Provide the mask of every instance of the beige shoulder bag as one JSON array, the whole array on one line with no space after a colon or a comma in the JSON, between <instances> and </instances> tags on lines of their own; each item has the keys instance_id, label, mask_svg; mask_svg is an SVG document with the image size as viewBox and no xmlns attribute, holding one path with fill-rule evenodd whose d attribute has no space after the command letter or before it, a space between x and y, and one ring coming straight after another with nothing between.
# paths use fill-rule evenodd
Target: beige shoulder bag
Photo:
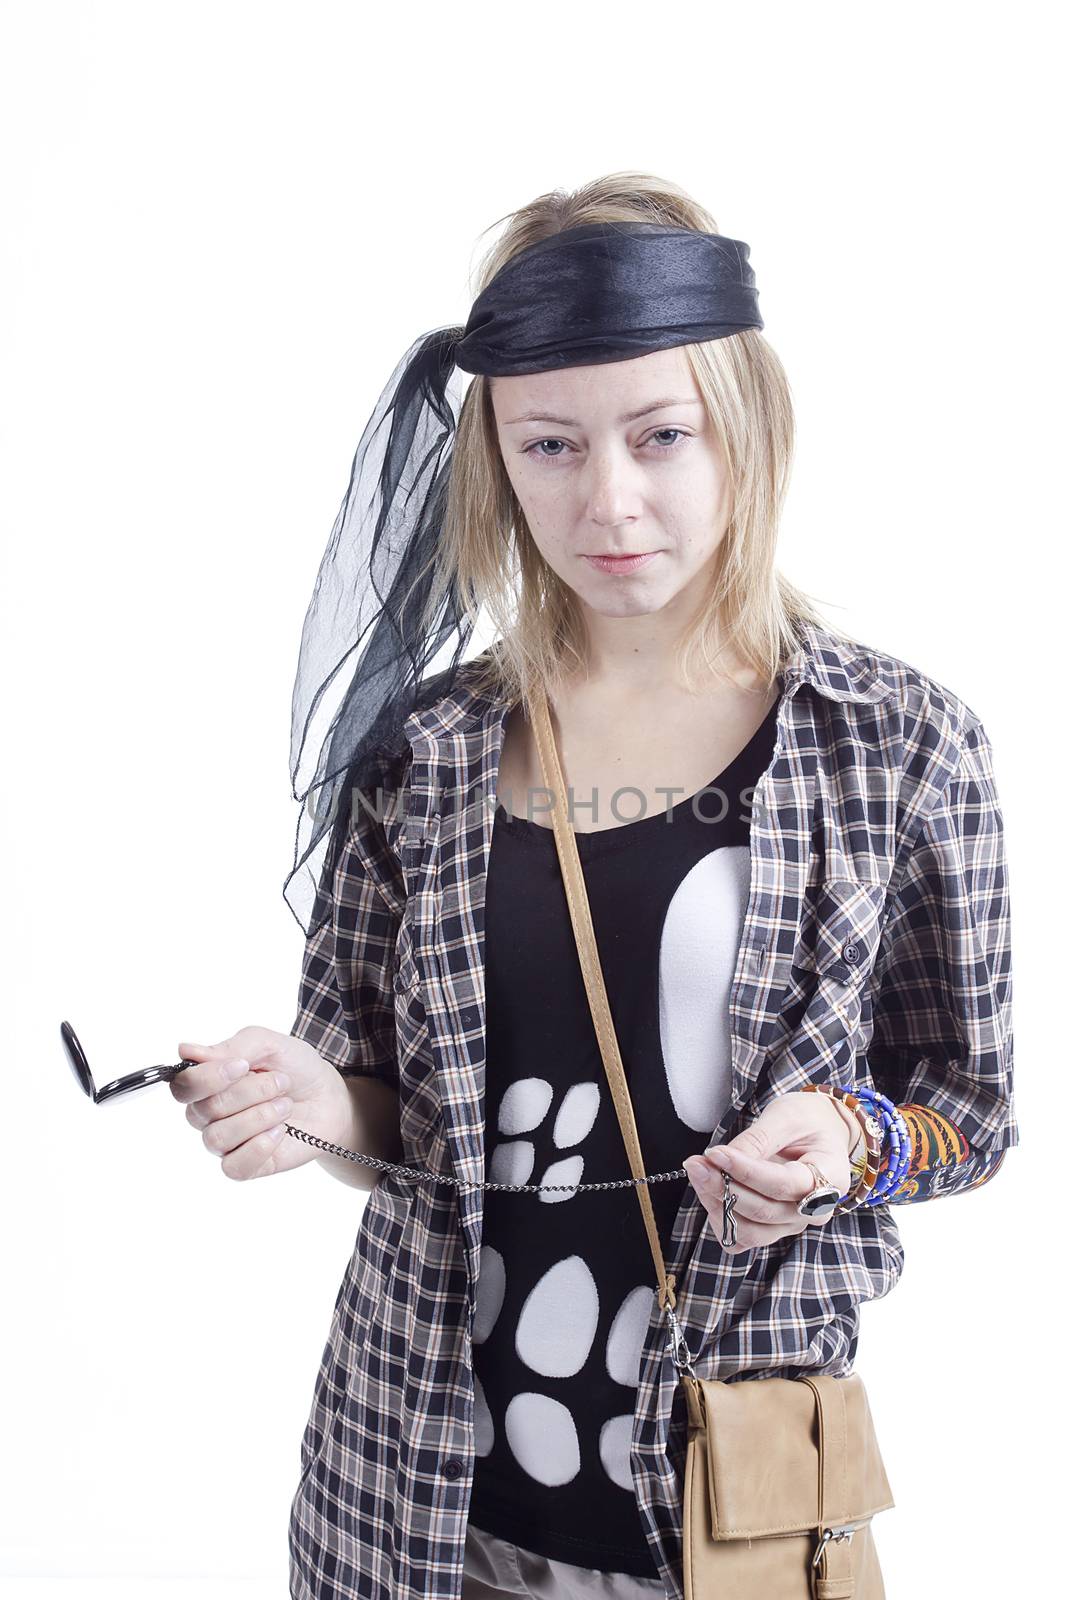
<instances>
[{"instance_id":1,"label":"beige shoulder bag","mask_svg":"<svg viewBox=\"0 0 1067 1600\"><path fill-rule=\"evenodd\" d=\"M724 1381L697 1378L675 1313L675 1274L667 1275L646 1182L635 1185L659 1280L658 1303L669 1319L671 1352L685 1391L689 1428L684 1485L684 1600L884 1600L884 1587L870 1526L873 1515L894 1505L860 1375ZM585 986L610 1088L634 1179L646 1177L633 1111L606 994L577 846L565 806L553 804L551 816ZM564 797L565 787L544 690L534 700L533 730L545 784L554 797Z\"/></svg>"}]
</instances>

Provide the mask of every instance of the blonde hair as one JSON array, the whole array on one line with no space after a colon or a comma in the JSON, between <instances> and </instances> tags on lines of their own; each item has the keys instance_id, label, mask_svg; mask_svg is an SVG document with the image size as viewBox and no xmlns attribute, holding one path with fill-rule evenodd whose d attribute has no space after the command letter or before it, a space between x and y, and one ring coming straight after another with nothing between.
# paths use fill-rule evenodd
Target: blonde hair
<instances>
[{"instance_id":1,"label":"blonde hair","mask_svg":"<svg viewBox=\"0 0 1067 1600\"><path fill-rule=\"evenodd\" d=\"M776 354L758 330L683 347L723 452L731 504L730 520L717 556L718 572L707 603L680 642L677 664L681 683L695 691L708 672L730 676L714 663L731 653L769 686L798 641L793 625L802 619L826 628L811 599L776 571L774 561L780 514L790 475L794 433L794 414L786 374ZM542 679L551 695L586 665L586 630L578 599L540 555L508 476L499 446L488 378L474 374L464 397L454 439L447 506L426 615L435 616L453 580L461 606L475 619L483 609L497 633L495 642L461 670L475 692L501 693L528 706L532 683ZM555 189L508 215L506 230L481 263L473 293L479 294L506 262L530 245L567 228L595 222L648 221L719 233L713 217L676 184L640 172L620 172L596 179L569 193Z\"/></svg>"}]
</instances>

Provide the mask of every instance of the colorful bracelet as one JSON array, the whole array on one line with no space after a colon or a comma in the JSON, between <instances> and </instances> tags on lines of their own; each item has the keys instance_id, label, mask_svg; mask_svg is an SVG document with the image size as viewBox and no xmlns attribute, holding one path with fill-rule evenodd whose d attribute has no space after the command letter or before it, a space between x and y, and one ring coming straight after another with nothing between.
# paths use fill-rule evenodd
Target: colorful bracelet
<instances>
[{"instance_id":1,"label":"colorful bracelet","mask_svg":"<svg viewBox=\"0 0 1067 1600\"><path fill-rule=\"evenodd\" d=\"M850 1169L849 1184L846 1197L856 1195L871 1163L870 1158L873 1153L868 1148L868 1131L865 1125L865 1109L857 1097L849 1096L855 1103L849 1108L844 1095L827 1095L849 1128L854 1142L849 1150ZM880 1141L881 1125L879 1121L877 1132ZM877 1177L877 1162L874 1162L874 1172ZM856 1135L857 1121L861 1131Z\"/></svg>"},{"instance_id":2,"label":"colorful bracelet","mask_svg":"<svg viewBox=\"0 0 1067 1600\"><path fill-rule=\"evenodd\" d=\"M858 1100L864 1122L878 1123L880 1154L869 1161L869 1170L854 1193L852 1188L837 1207L838 1211L851 1211L858 1205L880 1205L893 1197L907 1178L912 1160L912 1135L903 1115L888 1097L866 1083L857 1083L846 1088L829 1085L805 1085L805 1088L821 1088L847 1104ZM876 1169L871 1178L870 1164Z\"/></svg>"},{"instance_id":3,"label":"colorful bracelet","mask_svg":"<svg viewBox=\"0 0 1067 1600\"><path fill-rule=\"evenodd\" d=\"M866 1204L884 1203L894 1195L908 1177L912 1153L912 1140L905 1120L894 1103L870 1086L856 1086L856 1091L872 1116L879 1116L883 1125L883 1148L889 1147L874 1187L865 1198Z\"/></svg>"},{"instance_id":4,"label":"colorful bracelet","mask_svg":"<svg viewBox=\"0 0 1067 1600\"><path fill-rule=\"evenodd\" d=\"M835 1211L851 1210L865 1201L879 1178L884 1132L883 1118L874 1114L858 1092L823 1083L802 1085L804 1091L825 1093L843 1104L856 1113L865 1137L861 1147L862 1163L858 1160L852 1164L850 1185Z\"/></svg>"},{"instance_id":5,"label":"colorful bracelet","mask_svg":"<svg viewBox=\"0 0 1067 1600\"><path fill-rule=\"evenodd\" d=\"M835 1210L850 1210L861 1204L881 1204L892 1198L908 1178L913 1148L910 1126L896 1105L885 1096L867 1085L856 1085L846 1088L820 1084L802 1086L808 1090L824 1092L857 1112L867 1135L866 1164L861 1172L857 1163L853 1165L849 1189Z\"/></svg>"}]
</instances>

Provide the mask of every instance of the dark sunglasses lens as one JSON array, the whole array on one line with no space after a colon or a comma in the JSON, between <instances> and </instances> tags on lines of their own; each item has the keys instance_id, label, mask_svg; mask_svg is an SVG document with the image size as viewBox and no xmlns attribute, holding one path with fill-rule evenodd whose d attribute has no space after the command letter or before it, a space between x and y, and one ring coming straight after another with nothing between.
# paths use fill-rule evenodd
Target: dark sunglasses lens
<instances>
[{"instance_id":1,"label":"dark sunglasses lens","mask_svg":"<svg viewBox=\"0 0 1067 1600\"><path fill-rule=\"evenodd\" d=\"M85 1093L97 1104L163 1082L168 1082L193 1062L151 1066L108 1083L97 1090L85 1053L75 1032L69 1023L65 1021L61 1023L61 1037L74 1075Z\"/></svg>"},{"instance_id":2,"label":"dark sunglasses lens","mask_svg":"<svg viewBox=\"0 0 1067 1600\"><path fill-rule=\"evenodd\" d=\"M64 1020L61 1024L61 1036L65 1051L73 1073L83 1091L92 1099L96 1098L95 1087L90 1069L83 1050L76 1034L70 1023Z\"/></svg>"}]
</instances>

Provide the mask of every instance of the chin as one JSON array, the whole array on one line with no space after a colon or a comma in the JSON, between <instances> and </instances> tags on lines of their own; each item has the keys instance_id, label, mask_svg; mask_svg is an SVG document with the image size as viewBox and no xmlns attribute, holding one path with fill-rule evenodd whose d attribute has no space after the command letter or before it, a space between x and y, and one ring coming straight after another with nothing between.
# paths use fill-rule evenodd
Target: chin
<instances>
[{"instance_id":1,"label":"chin","mask_svg":"<svg viewBox=\"0 0 1067 1600\"><path fill-rule=\"evenodd\" d=\"M671 597L664 595L632 595L611 598L582 596L584 604L598 616L611 617L626 617L652 614L663 608Z\"/></svg>"}]
</instances>

